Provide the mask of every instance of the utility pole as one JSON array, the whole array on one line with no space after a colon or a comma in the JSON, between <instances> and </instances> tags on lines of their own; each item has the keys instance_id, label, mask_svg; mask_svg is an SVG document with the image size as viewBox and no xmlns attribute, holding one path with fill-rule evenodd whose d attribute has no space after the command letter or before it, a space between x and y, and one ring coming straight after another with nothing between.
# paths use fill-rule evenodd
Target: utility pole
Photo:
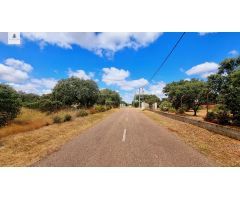
<instances>
[{"instance_id":1,"label":"utility pole","mask_svg":"<svg viewBox=\"0 0 240 200\"><path fill-rule=\"evenodd\" d=\"M139 108L141 108L140 97L140 87L139 90Z\"/></svg>"}]
</instances>

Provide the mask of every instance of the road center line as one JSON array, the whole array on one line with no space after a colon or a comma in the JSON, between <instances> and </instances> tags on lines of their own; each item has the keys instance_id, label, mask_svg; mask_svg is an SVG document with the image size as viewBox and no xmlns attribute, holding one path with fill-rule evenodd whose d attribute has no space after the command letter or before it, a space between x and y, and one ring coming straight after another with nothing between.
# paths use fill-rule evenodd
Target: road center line
<instances>
[{"instance_id":1,"label":"road center line","mask_svg":"<svg viewBox=\"0 0 240 200\"><path fill-rule=\"evenodd\" d=\"M126 134L127 130L125 128L123 134L122 142L125 142L126 138Z\"/></svg>"}]
</instances>

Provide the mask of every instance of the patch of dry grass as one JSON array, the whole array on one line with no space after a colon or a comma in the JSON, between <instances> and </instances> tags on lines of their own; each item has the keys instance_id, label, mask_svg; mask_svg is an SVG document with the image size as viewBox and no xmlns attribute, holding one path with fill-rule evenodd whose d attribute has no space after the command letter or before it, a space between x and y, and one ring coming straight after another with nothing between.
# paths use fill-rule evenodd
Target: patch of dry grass
<instances>
[{"instance_id":1,"label":"patch of dry grass","mask_svg":"<svg viewBox=\"0 0 240 200\"><path fill-rule=\"evenodd\" d=\"M62 118L67 114L69 114L74 118L75 118L77 111L76 109L65 109L54 113L48 114L37 110L25 108L22 108L20 113L18 117L11 122L6 126L0 128L0 138L15 134L16 134L29 131L38 129L44 126L50 125L53 124L53 120L52 120L54 116L58 116Z\"/></svg>"},{"instance_id":2,"label":"patch of dry grass","mask_svg":"<svg viewBox=\"0 0 240 200\"><path fill-rule=\"evenodd\" d=\"M0 166L28 166L38 161L50 153L60 148L60 146L75 136L79 134L84 130L92 126L104 118L117 110L118 109L113 109L106 112L99 113L81 118L76 118L72 121L59 124L55 124L48 126L43 127L39 129L9 136L1 138L0 143ZM62 111L63 115L67 111Z\"/></svg>"},{"instance_id":3,"label":"patch of dry grass","mask_svg":"<svg viewBox=\"0 0 240 200\"><path fill-rule=\"evenodd\" d=\"M22 108L21 111L20 115L6 126L0 128L0 138L11 135L19 133L37 129L52 123L51 117L46 115L46 114L36 110L24 108Z\"/></svg>"},{"instance_id":4,"label":"patch of dry grass","mask_svg":"<svg viewBox=\"0 0 240 200\"><path fill-rule=\"evenodd\" d=\"M192 146L199 151L204 154L217 163L221 166L240 166L240 141L214 133L202 128L186 123L165 117L159 114L148 111L144 111L144 114L160 124L175 132L184 141Z\"/></svg>"}]
</instances>

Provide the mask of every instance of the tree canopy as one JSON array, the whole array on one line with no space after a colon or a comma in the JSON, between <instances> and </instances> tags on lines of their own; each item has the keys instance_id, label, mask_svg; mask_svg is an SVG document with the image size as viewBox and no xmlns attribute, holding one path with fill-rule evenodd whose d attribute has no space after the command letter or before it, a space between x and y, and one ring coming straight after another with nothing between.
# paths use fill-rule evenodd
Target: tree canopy
<instances>
[{"instance_id":1,"label":"tree canopy","mask_svg":"<svg viewBox=\"0 0 240 200\"><path fill-rule=\"evenodd\" d=\"M59 101L64 105L70 106L71 105L76 104L87 107L94 105L98 98L99 92L99 90L97 84L92 80L85 80L73 77L70 78L61 80L60 80L54 88L52 94L53 100L55 100Z\"/></svg>"},{"instance_id":2,"label":"tree canopy","mask_svg":"<svg viewBox=\"0 0 240 200\"><path fill-rule=\"evenodd\" d=\"M190 108L194 110L194 115L196 115L196 113L202 103L206 102L207 86L206 82L197 79L193 79L189 81L183 80L181 80L177 82L173 82L168 84L164 87L163 91L168 97L168 99L172 104L175 109L179 109L182 105L184 105L186 109L191 109Z\"/></svg>"},{"instance_id":3,"label":"tree canopy","mask_svg":"<svg viewBox=\"0 0 240 200\"><path fill-rule=\"evenodd\" d=\"M101 105L107 105L115 107L119 106L120 102L121 102L121 98L119 94L115 91L108 89L101 89L98 98L97 103Z\"/></svg>"},{"instance_id":4,"label":"tree canopy","mask_svg":"<svg viewBox=\"0 0 240 200\"><path fill-rule=\"evenodd\" d=\"M225 59L224 61L220 63L219 69L217 74L211 75L208 77L208 81L209 89L210 87L212 93L217 94L217 102L220 104L224 105L225 109L229 110L233 116L233 120L235 124L240 124L240 56L236 58Z\"/></svg>"},{"instance_id":5,"label":"tree canopy","mask_svg":"<svg viewBox=\"0 0 240 200\"><path fill-rule=\"evenodd\" d=\"M19 114L21 105L20 103L20 99L18 94L14 89L9 86L2 84L0 84L0 126L5 125L8 121L13 119Z\"/></svg>"},{"instance_id":6,"label":"tree canopy","mask_svg":"<svg viewBox=\"0 0 240 200\"><path fill-rule=\"evenodd\" d=\"M156 102L159 106L160 102L160 98L153 94L141 94L140 97L140 102L145 102L149 104L151 106ZM133 103L132 101L133 106L138 107L139 103L139 94L136 94L134 97Z\"/></svg>"}]
</instances>

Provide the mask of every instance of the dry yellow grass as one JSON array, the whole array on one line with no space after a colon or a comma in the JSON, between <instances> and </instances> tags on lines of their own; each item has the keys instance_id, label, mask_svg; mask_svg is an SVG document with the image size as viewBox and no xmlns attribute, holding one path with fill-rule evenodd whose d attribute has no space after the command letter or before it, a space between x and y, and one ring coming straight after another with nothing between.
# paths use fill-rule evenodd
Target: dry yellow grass
<instances>
[{"instance_id":1,"label":"dry yellow grass","mask_svg":"<svg viewBox=\"0 0 240 200\"><path fill-rule=\"evenodd\" d=\"M57 115L63 118L65 114L69 114L73 117L75 116L77 111L73 109L67 109L59 111L58 112L47 115L47 114L34 109L22 108L20 113L19 116L6 126L0 128L0 138L15 134L33 130L35 130L47 125L53 124L53 117Z\"/></svg>"},{"instance_id":2,"label":"dry yellow grass","mask_svg":"<svg viewBox=\"0 0 240 200\"><path fill-rule=\"evenodd\" d=\"M81 118L76 118L72 121L59 124L55 124L43 127L39 129L18 134L12 135L5 137L0 140L0 166L28 166L36 162L45 156L54 151L58 149L62 145L69 140L75 136L79 134L84 130L90 127L98 122L110 114L116 111L118 109L113 109L106 112L96 114Z\"/></svg>"},{"instance_id":3,"label":"dry yellow grass","mask_svg":"<svg viewBox=\"0 0 240 200\"><path fill-rule=\"evenodd\" d=\"M183 141L189 144L193 147L213 160L221 166L240 166L240 141L223 136L193 125L179 121L168 118L156 113L149 111L144 111L145 116L146 115L158 123L162 125L175 132L179 136L183 139Z\"/></svg>"},{"instance_id":4,"label":"dry yellow grass","mask_svg":"<svg viewBox=\"0 0 240 200\"><path fill-rule=\"evenodd\" d=\"M37 129L51 123L52 121L49 115L48 117L46 114L36 110L24 108L22 108L21 111L20 115L9 124L7 126L0 128L0 138L10 135L22 132L24 132Z\"/></svg>"}]
</instances>

